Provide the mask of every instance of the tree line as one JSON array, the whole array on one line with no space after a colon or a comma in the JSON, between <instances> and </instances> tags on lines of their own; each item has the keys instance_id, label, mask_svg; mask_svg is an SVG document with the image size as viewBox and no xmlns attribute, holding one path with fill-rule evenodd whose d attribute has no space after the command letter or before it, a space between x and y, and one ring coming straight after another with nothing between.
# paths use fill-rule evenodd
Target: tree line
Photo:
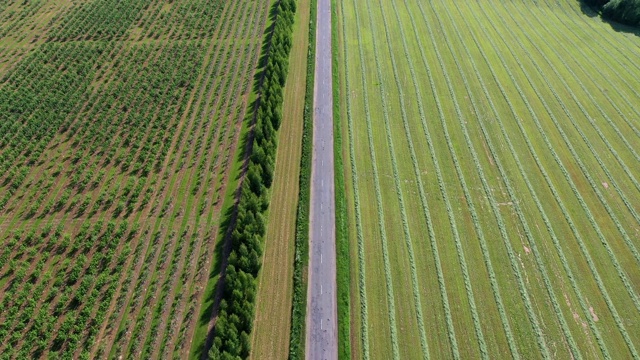
<instances>
[{"instance_id":1,"label":"tree line","mask_svg":"<svg viewBox=\"0 0 640 360\"><path fill-rule=\"evenodd\" d=\"M640 26L640 0L583 0L588 4L598 9L603 17L621 23L634 26Z\"/></svg>"},{"instance_id":2,"label":"tree line","mask_svg":"<svg viewBox=\"0 0 640 360\"><path fill-rule=\"evenodd\" d=\"M256 113L251 154L245 179L242 184L235 227L231 235L231 251L226 269L225 287L214 332L214 341L209 353L209 359L240 359L248 357L250 350L250 333L252 329L255 306L257 284L256 279L261 266L263 237L266 231L266 220L265 216L269 203L269 191L273 178L277 141L277 133L282 117L283 88L286 80L288 68L288 58L292 43L292 34L296 5L295 0L280 0L275 6L277 16L273 24L269 50L264 68L259 103Z\"/></svg>"}]
</instances>

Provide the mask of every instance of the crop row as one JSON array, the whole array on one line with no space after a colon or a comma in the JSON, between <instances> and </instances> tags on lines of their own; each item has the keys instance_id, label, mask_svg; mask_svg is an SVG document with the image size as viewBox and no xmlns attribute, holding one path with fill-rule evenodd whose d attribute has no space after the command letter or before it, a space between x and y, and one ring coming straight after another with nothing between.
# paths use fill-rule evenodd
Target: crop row
<instances>
[{"instance_id":1,"label":"crop row","mask_svg":"<svg viewBox=\"0 0 640 360\"><path fill-rule=\"evenodd\" d=\"M541 331L540 322L533 309L531 296L527 290L524 281L523 275L520 270L513 247L510 243L505 222L497 207L496 201L494 200L488 184L483 174L483 172L479 171L480 178L487 198L491 207L493 213L498 223L498 227L508 255L513 273L515 275L520 293L528 316L535 333L539 349L543 357L547 358L550 356L548 346ZM439 50L435 50L441 68L445 74L450 94L455 106L457 117L460 121L464 121L463 115L457 102L452 82L449 78L445 65ZM452 146L450 140L446 140L453 156L456 169L459 174L462 173ZM446 126L443 121L443 128L445 128L445 137L450 138L446 130ZM435 39L432 38L432 44L436 45ZM439 20L438 22L442 29L442 24ZM433 3L429 3L433 8ZM514 197L513 201L518 201ZM448 42L446 46L450 46Z\"/></svg>"},{"instance_id":2,"label":"crop row","mask_svg":"<svg viewBox=\"0 0 640 360\"><path fill-rule=\"evenodd\" d=\"M590 221L599 234L601 240L606 246L606 241L602 235L593 217L584 202L584 200L576 188L575 185L569 176L568 172L562 163L559 157L556 153L542 128L538 119L535 113L524 96L516 81L514 80L512 74L511 76L512 81L519 90L521 97L527 106L534 121L554 158L562 170L563 174L571 186L574 193L577 197L583 208L587 214L587 216ZM623 335L627 339L627 343L630 344L628 337L620 320L617 315L617 313L614 308L601 280L597 274L593 265L592 261L580 239L576 232L576 236L580 244L584 254L590 266L602 293ZM568 213L564 207L565 207L563 203L557 195L557 192L554 191L558 205L562 208L566 218ZM494 78L500 88L504 98L508 101L508 98L505 91L497 80L495 73L493 73ZM538 94L540 99L547 110L551 118L555 121L555 117L553 114L545 104L544 99ZM524 137L528 139L520 122L516 121L522 132ZM607 246L610 256L614 256L610 249ZM614 265L617 269L615 258L616 257L611 257L614 261ZM514 108L510 105L511 110L515 114ZM488 59L484 57L485 61L489 63ZM536 154L533 158L537 158ZM509 70L506 71L511 74ZM535 152L531 153L535 155ZM552 186L551 182L549 185Z\"/></svg>"},{"instance_id":3,"label":"crop row","mask_svg":"<svg viewBox=\"0 0 640 360\"><path fill-rule=\"evenodd\" d=\"M595 326L594 321L589 314L585 300L572 272L562 248L549 219L528 178L527 174L523 169L522 165L505 128L501 120L498 112L483 79L479 76L479 72L474 60L470 58L474 71L481 86L484 94L499 124L502 134L506 141L520 171L542 217L546 227L549 232L564 269L579 300L581 306L591 329L594 333L605 358L610 358L609 354L598 330ZM489 137L488 132L482 121L477 122L481 128L485 140L489 146L493 154L496 153ZM547 173L541 165L539 159L536 154L532 152L535 161L546 180L549 180ZM482 116L477 111L478 108L472 92L468 91L469 96L478 117ZM461 122L467 143L470 144L468 132L463 122ZM529 138L524 137L530 151L532 148ZM463 80L468 90L469 88L468 81L464 75ZM473 151L474 161L478 165L477 155ZM463 74L459 64L460 63L456 62L459 72ZM506 98L506 92L501 88L501 94ZM476 166L480 174L483 170L476 164ZM462 41L462 39L456 28L458 39ZM494 159L499 160L494 154ZM471 55L467 51L467 56ZM554 303L554 307L558 306Z\"/></svg>"},{"instance_id":4,"label":"crop row","mask_svg":"<svg viewBox=\"0 0 640 360\"><path fill-rule=\"evenodd\" d=\"M358 9L354 3L354 10L356 21L359 54L360 56L360 71L362 83L364 107L368 141L374 184L378 225L380 233L383 262L383 266L385 279L386 297L388 312L392 351L392 355L394 359L398 359L400 355L398 342L394 293L389 256L387 234L384 218L384 213L377 161L371 121L371 113L367 88L368 90L365 74L367 74L364 61L363 45L362 36L360 31L361 25ZM377 50L374 55L377 71L378 79L380 82L379 63ZM367 8L370 17L370 7L367 2ZM364 295L364 301L366 301L366 292ZM360 191L355 187L354 192Z\"/></svg>"},{"instance_id":5,"label":"crop row","mask_svg":"<svg viewBox=\"0 0 640 360\"><path fill-rule=\"evenodd\" d=\"M251 33L247 36L252 40L242 49L241 54L244 58L237 61L237 64L242 64L243 71L236 71L236 86L230 97L226 98L224 116L228 116L231 126L221 125L222 129L217 134L217 139L210 135L209 138L216 141L220 146L208 145L209 150L220 148L223 150L214 162L203 154L202 161L207 158L208 163L204 166L210 173L206 181L212 189L215 184L223 192L229 179L229 169L231 169L232 160L240 132L240 126L244 120L247 113L246 100L242 97L248 94L250 79L258 60L259 53L258 49L260 36L264 28L266 19L264 15L268 6L267 2L259 2L259 11L248 11L253 15L248 17L241 29L237 27L236 32L246 33L251 28ZM212 226L212 220L217 220L220 215L221 205L220 191L217 197L209 201L205 195L200 206L201 214L205 208L209 207L209 215L206 216L207 222L203 224L209 232L217 232L217 227ZM198 271L194 276L197 282L202 282L206 274L207 267L203 265L212 257L211 246L203 241L201 245L202 250L196 267ZM194 327L192 320L183 322L183 329L190 329ZM193 313L194 309L198 309L199 304L197 302L190 304L189 314ZM198 286L192 286L191 293L191 299L198 294ZM218 171L227 175L219 175L211 171L222 168ZM221 96L226 96L229 92L223 91ZM184 347L184 336L180 341ZM210 234L206 238L213 238ZM212 218L213 213L216 217Z\"/></svg>"},{"instance_id":6,"label":"crop row","mask_svg":"<svg viewBox=\"0 0 640 360\"><path fill-rule=\"evenodd\" d=\"M230 62L229 63L229 68L224 71L228 74L245 74L241 76L243 77L247 76L245 73L249 70L248 68L252 61L243 61L241 56L234 62ZM235 84L235 91L229 93L236 94L242 87L242 82L229 76L226 86L230 84ZM235 107L228 103L233 99L235 102L241 96L233 95L225 97L225 103L222 108L230 109ZM222 116L227 119L232 121L234 118L232 113L228 112ZM195 158L202 157L203 153L201 151L197 156L193 154L188 158ZM189 216L189 212L192 207L187 204L187 208L185 216ZM255 11L243 11L244 14L255 14ZM244 71L239 71L238 67L241 63L244 67ZM224 133L228 126L222 126L222 130L221 134ZM232 63L235 63L235 68L230 67ZM187 184L191 182L191 177L186 182ZM246 55L246 51L240 52L244 55ZM221 154L224 149L218 149ZM238 31L240 28L238 26ZM242 27L245 29L247 27ZM235 80L237 81L230 81ZM159 296L162 297L162 295Z\"/></svg>"},{"instance_id":7,"label":"crop row","mask_svg":"<svg viewBox=\"0 0 640 360\"><path fill-rule=\"evenodd\" d=\"M601 39L603 41L596 41L595 47L605 50L601 53L605 54L614 49L616 52L615 56L611 53L612 62L616 62L625 69L629 65L640 71L640 66L629 56L640 55L640 45L622 33L623 36L605 36L603 32L598 29L590 19L586 19L581 12L577 10L575 5L571 5L571 1L565 1L554 3L550 3L545 0L544 4L552 10L551 12L557 17L556 9L560 9L565 16L578 26L576 29L583 29L593 36ZM609 51L603 49L606 43ZM573 32L573 28L567 27L570 32ZM626 61L626 65L623 61L623 57ZM576 24L577 20L581 24Z\"/></svg>"},{"instance_id":8,"label":"crop row","mask_svg":"<svg viewBox=\"0 0 640 360\"><path fill-rule=\"evenodd\" d=\"M589 182L596 195L600 195L599 197L603 205L622 234L624 238L626 233L617 219L613 214L605 200L602 198L600 193L588 170L574 148L565 132L561 128L559 123L540 93L534 85L530 83L532 87L545 107L549 116L554 123L558 131L561 135L567 147L578 164L582 172ZM628 289L632 288L627 276L622 269L612 250L595 220L593 215L580 195L579 199L588 217L592 222L597 232L600 239L608 250L615 268L618 269L620 278ZM628 292L637 309L640 311L638 297L633 290ZM534 120L539 120L523 94L519 91ZM523 72L527 74L526 70L519 61L517 55L513 55ZM625 239L626 245L634 246L629 240ZM550 91L557 97L554 89L550 87ZM630 246L630 250L634 253L636 248ZM543 138L547 138L542 131ZM527 76L528 80L531 77Z\"/></svg>"},{"instance_id":9,"label":"crop row","mask_svg":"<svg viewBox=\"0 0 640 360\"><path fill-rule=\"evenodd\" d=\"M440 166L432 147L432 159L435 165L435 170L440 190L445 203L459 262L461 268L467 296L480 351L482 357L487 359L488 353L481 327L470 278L469 272L455 218ZM428 207L419 170L407 117L404 96L392 50L390 55L400 99L400 107L405 131L414 165L415 176L418 182L421 201L427 217L427 223L432 227L428 212ZM417 98L420 114L425 114L414 66L409 55L404 32L397 8L394 1L392 5L399 24L405 58L407 60ZM458 178L468 199L468 193L456 156L452 153L457 172ZM451 344L454 357L459 357L455 337ZM429 131L425 126L424 130L431 148L432 146ZM387 30L387 44L391 50L391 39ZM438 107L440 120L444 125L440 104ZM383 10L382 13L386 30L388 26ZM445 138L449 140L447 127L445 127ZM437 99L437 91L433 94ZM446 299L444 307L448 307ZM426 120L421 115L421 120Z\"/></svg>"},{"instance_id":10,"label":"crop row","mask_svg":"<svg viewBox=\"0 0 640 360\"><path fill-rule=\"evenodd\" d=\"M342 35L342 53L344 57L344 72L345 94L347 94L346 109L348 134L349 154L349 159L352 182L354 200L358 261L358 287L360 304L360 340L362 348L362 357L366 360L370 359L368 327L368 308L366 296L366 276L364 240L361 210L360 194L358 190L358 175L355 151L355 136L354 121L352 111L351 95L353 90L351 90L349 68L350 58L348 49L346 22L344 19L340 21L342 25L341 31ZM345 17L345 12L344 1L340 1L340 12ZM365 101L365 112L368 107ZM360 51L360 58L362 58L362 51Z\"/></svg>"},{"instance_id":11,"label":"crop row","mask_svg":"<svg viewBox=\"0 0 640 360\"><path fill-rule=\"evenodd\" d=\"M537 266L542 276L545 287L551 301L556 317L560 324L561 328L572 354L576 358L582 358L577 345L569 329L559 304L552 284L537 245L529 226L521 206L516 197L516 193L502 164L497 156L495 149L489 139L486 139L488 145L505 185L511 199L517 215L523 227ZM519 159L515 157L521 175L525 180L526 184L531 187ZM467 134L466 127L462 121L461 125L465 130L465 135ZM539 204L537 197L532 193L537 204ZM546 216L543 210L541 215ZM490 23L492 18L489 18Z\"/></svg>"},{"instance_id":12,"label":"crop row","mask_svg":"<svg viewBox=\"0 0 640 360\"><path fill-rule=\"evenodd\" d=\"M512 356L517 359L519 355L512 331L508 321L505 308L497 281L484 233L480 225L473 199L470 195L464 177L459 177L461 183L465 198L469 206L473 224L479 239L484 262L489 274L489 279L493 295L497 305L499 314ZM437 89L434 82L432 73L422 46L420 46L420 51L422 62L427 70L430 86L435 98L438 113L442 122L444 114L440 100L437 94ZM426 119L420 93L417 87L416 93L418 97L418 103L420 112L420 116L423 128L429 139ZM409 12L410 18L412 25L414 36L419 39L416 23L414 19L413 14ZM475 152L473 152L474 163L481 174L481 169ZM421 8L421 13L425 20L423 8ZM435 45L433 36L431 37L432 43ZM431 29L429 26L429 31L431 34Z\"/></svg>"},{"instance_id":13,"label":"crop row","mask_svg":"<svg viewBox=\"0 0 640 360\"><path fill-rule=\"evenodd\" d=\"M181 209L174 209L174 215L170 217L168 218L172 219L176 219L173 216L183 216L188 217L191 207L187 205L187 210L185 214ZM191 129L190 131L192 135L189 136L195 136L194 132L196 128L201 128L200 124L199 122L200 122L202 118L197 118L199 119L197 124L191 124ZM183 134L187 132L183 131L182 131L178 137L179 141L188 140L183 137ZM167 209L169 208L167 207L170 203L167 201L163 207L163 212ZM175 164L175 160L171 160L169 164L174 164L174 166L179 166L181 165ZM178 189L174 186L174 182L173 181L169 186L173 189ZM219 128L219 124L217 127L213 127L209 130L214 130ZM193 249L190 249L189 252L190 254L194 254ZM225 71L228 73L234 73L228 69ZM182 130L188 130L188 128L186 128ZM185 153L182 151L183 157ZM187 312L187 314L191 313L192 312ZM189 181L185 181L186 184ZM148 320L144 322L148 322L150 320ZM185 334L182 331L181 334ZM245 13L247 12L243 12L240 14ZM210 63L213 64L214 62ZM176 157L172 158L175 159ZM178 155L178 153L175 154ZM135 307L132 308L135 309ZM229 60L224 60L227 61ZM217 64L216 67L217 69ZM178 170L173 170L176 171ZM169 220L172 221L174 220Z\"/></svg>"},{"instance_id":14,"label":"crop row","mask_svg":"<svg viewBox=\"0 0 640 360\"><path fill-rule=\"evenodd\" d=\"M3 26L0 26L0 39L8 36L18 29L43 7L47 0L37 0L35 1L31 1L20 7L18 11L14 10L5 12L0 7L0 13L3 13L0 17L0 22ZM3 3L2 7L10 4Z\"/></svg>"},{"instance_id":15,"label":"crop row","mask_svg":"<svg viewBox=\"0 0 640 360\"><path fill-rule=\"evenodd\" d=\"M68 18L77 17L81 19L77 25L72 27L61 27L52 31L50 35L50 41L93 40L115 40L121 38L132 25L146 12L143 11L150 6L151 0L135 0L124 3L116 0L96 0L79 7L75 8L75 10L68 14Z\"/></svg>"},{"instance_id":16,"label":"crop row","mask_svg":"<svg viewBox=\"0 0 640 360\"><path fill-rule=\"evenodd\" d=\"M87 182L91 182L90 186L94 186L95 184L100 183L105 176L109 179L110 174L103 171L96 172L96 164L87 163L84 159L78 158L79 163L81 172L79 173L83 175L74 176L70 181L74 184L73 188L80 192L86 190ZM125 181L123 184L125 186L121 189L123 196L127 197L126 196L140 193L140 188L139 184L142 184L143 179L137 182L133 176L130 182ZM84 136L88 139L91 139L92 142L95 139L103 138L106 136L95 136L96 133L90 131ZM70 197L69 191L64 191L61 199L68 198ZM88 148L83 146L82 152L87 152L92 151ZM150 136L148 131L144 130L145 136ZM113 188L110 192L111 195L113 195ZM84 199L89 199L91 202L91 196ZM181 101L179 97L175 101ZM192 72L197 74L197 71L192 71ZM91 312L95 314L95 309ZM81 169L85 168L86 172ZM109 301L104 304L108 305ZM92 306L87 308L89 309L93 307Z\"/></svg>"},{"instance_id":17,"label":"crop row","mask_svg":"<svg viewBox=\"0 0 640 360\"><path fill-rule=\"evenodd\" d=\"M594 128L604 143L637 189L640 190L640 185L633 174L594 121L589 115L576 97L570 90L570 87L536 45L536 49L542 54L543 58L568 90L573 99L577 102L580 109L585 117ZM640 224L640 218L631 204L604 163L585 134L580 128L575 119L567 109L563 106L564 111L597 161L629 211L636 221ZM612 215L617 226L637 260L638 255L625 230L620 226L620 222L616 220L614 215ZM635 156L635 151L622 135L613 121L606 115L607 121ZM560 60L580 86L588 93L580 79L571 69L563 59L558 56ZM635 129L622 112L611 100L605 92L602 92L629 126ZM612 214L612 211L603 198L601 194L596 187L596 193L608 212ZM561 104L562 101L556 92L552 91L554 95ZM591 99L602 113L604 113L592 97ZM534 62L534 66L542 73L538 65ZM544 79L548 85L548 81L545 76ZM576 63L578 67L582 68L580 64ZM528 34L524 34L528 39ZM557 54L556 50L552 49Z\"/></svg>"},{"instance_id":18,"label":"crop row","mask_svg":"<svg viewBox=\"0 0 640 360\"><path fill-rule=\"evenodd\" d=\"M37 301L32 301L23 308L21 313L8 311L9 317L4 322L7 331L13 334L20 334L22 329L29 330L21 335L27 338L34 337L39 339L35 352L42 352L48 349L49 340L60 347L67 342L66 353L72 353L79 344L81 333L85 332L89 323L89 313L82 308L91 308L99 295L102 301L109 301L114 291L105 292L101 289L108 284L110 289L118 275L114 273L108 283L104 277L108 272L104 270L123 263L125 257L118 254L116 250L120 239L130 239L135 233L131 232L127 235L127 223L122 223L116 228L116 223L108 223L104 232L100 221L89 231L90 227L87 222L80 234L85 240L78 239L73 245L85 243L84 251L87 256L81 253L73 264L68 259L61 262L55 277L46 276L54 282L50 291L44 284L38 285L43 297L52 301L49 306L40 309L41 316L45 316L49 325L42 327L37 318L31 321L32 325L23 321L31 318ZM64 313L66 324L73 326L55 339L51 337L55 332L49 330L59 322L57 318ZM35 343L25 341L22 346L5 352L9 354L13 351L25 355L30 353ZM7 309L20 309L20 302L6 302L13 297L9 296L3 299ZM65 239L69 236L57 230L51 236ZM9 319L19 315L21 320L12 327ZM57 247L55 254L65 253L65 247ZM3 344L12 347L20 337ZM81 249L75 246L68 251L77 254ZM95 289L91 291L95 275L99 281L95 285ZM88 337L96 330L94 326L89 328ZM57 287L64 287L64 292L59 296ZM104 308L98 315L97 320L104 316ZM25 287L20 293L25 294L29 287ZM35 280L40 276L31 276L30 279ZM50 306L53 312L45 311ZM97 244L98 247L86 252ZM12 294L10 289L6 295ZM19 281L19 277L13 281Z\"/></svg>"}]
</instances>

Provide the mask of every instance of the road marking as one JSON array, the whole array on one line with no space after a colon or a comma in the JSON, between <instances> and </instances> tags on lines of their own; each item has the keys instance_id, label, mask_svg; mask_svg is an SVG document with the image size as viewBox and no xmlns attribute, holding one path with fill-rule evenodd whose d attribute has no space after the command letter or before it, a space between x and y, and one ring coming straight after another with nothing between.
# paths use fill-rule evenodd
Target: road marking
<instances>
[{"instance_id":1,"label":"road marking","mask_svg":"<svg viewBox=\"0 0 640 360\"><path fill-rule=\"evenodd\" d=\"M322 254L322 252L320 256L321 263L322 265L323 261L322 258L323 260Z\"/></svg>"},{"instance_id":2,"label":"road marking","mask_svg":"<svg viewBox=\"0 0 640 360\"><path fill-rule=\"evenodd\" d=\"M321 284L321 292L320 292L322 296L323 292L323 288Z\"/></svg>"},{"instance_id":3,"label":"road marking","mask_svg":"<svg viewBox=\"0 0 640 360\"><path fill-rule=\"evenodd\" d=\"M322 331L322 329L323 319L321 319L321 322L320 327Z\"/></svg>"}]
</instances>

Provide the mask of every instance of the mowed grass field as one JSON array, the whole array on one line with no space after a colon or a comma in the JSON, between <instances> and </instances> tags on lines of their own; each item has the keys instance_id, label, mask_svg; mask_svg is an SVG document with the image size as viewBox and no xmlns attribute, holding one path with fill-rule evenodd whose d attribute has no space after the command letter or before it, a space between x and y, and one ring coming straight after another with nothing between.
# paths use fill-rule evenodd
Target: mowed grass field
<instances>
[{"instance_id":1,"label":"mowed grass field","mask_svg":"<svg viewBox=\"0 0 640 360\"><path fill-rule=\"evenodd\" d=\"M237 188L238 155L249 112L254 79L270 5L270 1L165 0L90 0L76 1L52 0L10 1L0 3L0 245L0 359L54 358L142 358L183 359L188 356L197 325L207 327L209 319L199 319L203 302L212 295L204 291L209 279L225 202Z\"/></svg>"},{"instance_id":2,"label":"mowed grass field","mask_svg":"<svg viewBox=\"0 0 640 360\"><path fill-rule=\"evenodd\" d=\"M640 349L640 125L640 38L631 33L618 32L571 0L541 1L349 0L337 3L337 17L342 123L351 245L351 333L353 358L559 359L638 358Z\"/></svg>"}]
</instances>

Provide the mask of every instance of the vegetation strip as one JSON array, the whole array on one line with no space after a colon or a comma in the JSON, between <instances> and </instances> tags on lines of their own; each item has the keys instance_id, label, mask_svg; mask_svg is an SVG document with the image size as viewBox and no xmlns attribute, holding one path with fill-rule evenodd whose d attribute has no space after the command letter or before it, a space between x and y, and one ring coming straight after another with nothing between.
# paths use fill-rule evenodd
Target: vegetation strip
<instances>
[{"instance_id":1,"label":"vegetation strip","mask_svg":"<svg viewBox=\"0 0 640 360\"><path fill-rule=\"evenodd\" d=\"M308 35L309 40L307 54L306 83L304 105L300 166L298 202L296 216L295 248L293 278L293 293L291 315L291 332L288 358L303 360L305 352L305 339L307 296L307 281L305 275L308 264L309 251L308 247L309 239L310 178L311 174L311 156L313 140L313 96L314 91L316 24L317 0L310 0L309 30Z\"/></svg>"},{"instance_id":2,"label":"vegetation strip","mask_svg":"<svg viewBox=\"0 0 640 360\"><path fill-rule=\"evenodd\" d=\"M231 252L229 257L224 280L225 287L214 332L214 341L208 356L213 359L232 357L248 358L250 347L250 334L253 321L255 299L256 277L260 268L262 239L265 233L265 223L264 216L269 204L269 190L273 176L277 131L281 121L282 111L282 90L286 79L294 16L296 6L294 0L279 0L274 6L276 13L269 45L261 86L260 97L252 132L252 145L248 150L251 156L247 167L246 180L242 182L237 206L235 224L231 236Z\"/></svg>"},{"instance_id":3,"label":"vegetation strip","mask_svg":"<svg viewBox=\"0 0 640 360\"><path fill-rule=\"evenodd\" d=\"M338 10L336 2L332 0L331 6L332 10L331 38L332 46L332 71L333 90L334 146L335 176L335 198L336 209L335 213L336 231L337 302L338 320L338 359L347 360L352 358L351 335L351 274L350 270L351 254L350 241L348 231L348 217L344 162L342 149L343 143L342 122L340 80L339 43L340 43L338 23Z\"/></svg>"}]
</instances>

